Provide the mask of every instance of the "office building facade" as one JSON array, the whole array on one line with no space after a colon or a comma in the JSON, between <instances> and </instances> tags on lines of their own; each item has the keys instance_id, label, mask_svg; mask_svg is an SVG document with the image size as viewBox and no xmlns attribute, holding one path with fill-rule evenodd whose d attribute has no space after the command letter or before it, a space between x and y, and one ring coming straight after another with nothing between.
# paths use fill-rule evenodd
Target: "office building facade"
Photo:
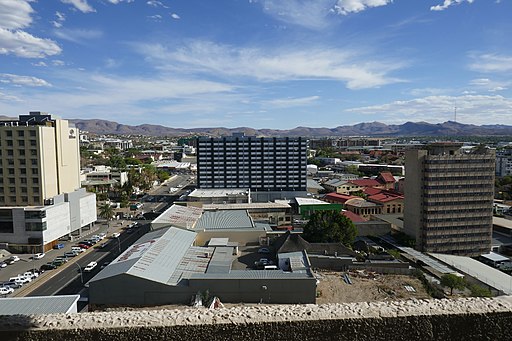
<instances>
[{"instance_id":1,"label":"office building facade","mask_svg":"<svg viewBox=\"0 0 512 341\"><path fill-rule=\"evenodd\" d=\"M239 134L230 137L214 138L198 138L197 143L197 158L198 188L246 188L256 192L305 192L307 188L307 162L306 158L307 146L307 140L301 137L293 138L288 137L276 138L250 137Z\"/></svg>"},{"instance_id":2,"label":"office building facade","mask_svg":"<svg viewBox=\"0 0 512 341\"><path fill-rule=\"evenodd\" d=\"M504 176L508 176L512 175L512 149L508 148L509 149L504 149L498 152L497 151L496 160L496 176L502 177Z\"/></svg>"},{"instance_id":3,"label":"office building facade","mask_svg":"<svg viewBox=\"0 0 512 341\"><path fill-rule=\"evenodd\" d=\"M406 163L404 232L416 238L416 246L420 251L472 256L490 252L491 246L494 188L495 150L479 147L464 152L459 143L435 143L416 149L406 151Z\"/></svg>"},{"instance_id":4,"label":"office building facade","mask_svg":"<svg viewBox=\"0 0 512 341\"><path fill-rule=\"evenodd\" d=\"M94 222L96 218L96 205L95 196L80 188L80 160L78 130L67 121L53 118L48 113L32 112L28 115L21 115L17 121L0 121L0 206L0 243L13 244L21 251L33 248L47 250L58 239Z\"/></svg>"}]
</instances>

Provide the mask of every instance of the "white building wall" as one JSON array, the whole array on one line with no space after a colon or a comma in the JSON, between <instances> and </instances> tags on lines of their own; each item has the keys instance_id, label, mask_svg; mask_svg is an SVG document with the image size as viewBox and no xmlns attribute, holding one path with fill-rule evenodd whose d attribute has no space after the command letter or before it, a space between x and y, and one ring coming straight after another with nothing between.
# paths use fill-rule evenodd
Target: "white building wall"
<instances>
[{"instance_id":1,"label":"white building wall","mask_svg":"<svg viewBox=\"0 0 512 341\"><path fill-rule=\"evenodd\" d=\"M43 243L46 244L55 240L67 234L71 233L70 214L69 202L63 202L53 205L47 206L45 207L46 211L47 230L43 232Z\"/></svg>"},{"instance_id":2,"label":"white building wall","mask_svg":"<svg viewBox=\"0 0 512 341\"><path fill-rule=\"evenodd\" d=\"M95 194L91 193L86 193L88 194L80 198L80 226L83 227L96 221L97 220L96 199Z\"/></svg>"}]
</instances>

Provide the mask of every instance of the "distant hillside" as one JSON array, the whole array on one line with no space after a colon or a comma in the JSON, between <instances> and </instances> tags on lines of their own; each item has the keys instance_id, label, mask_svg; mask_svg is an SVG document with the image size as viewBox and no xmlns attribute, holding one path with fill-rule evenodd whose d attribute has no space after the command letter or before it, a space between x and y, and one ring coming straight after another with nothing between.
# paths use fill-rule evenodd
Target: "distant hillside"
<instances>
[{"instance_id":1,"label":"distant hillside","mask_svg":"<svg viewBox=\"0 0 512 341\"><path fill-rule=\"evenodd\" d=\"M247 127L231 128L196 128L192 129L172 128L159 125L153 125L147 124L135 126L126 125L106 120L98 120L70 119L79 129L93 133L102 134L136 135L157 136L179 136L190 134L221 136L227 136L235 132L244 132L248 135L265 136L301 136L314 137L337 136L368 136L383 137L406 136L469 136L498 135L512 135L512 126L502 125L485 125L481 126L459 123L450 121L438 124L434 124L423 122L409 122L399 125L389 125L379 122L361 123L350 126L339 126L335 128L321 128L299 127L288 130L264 129L255 129Z\"/></svg>"}]
</instances>

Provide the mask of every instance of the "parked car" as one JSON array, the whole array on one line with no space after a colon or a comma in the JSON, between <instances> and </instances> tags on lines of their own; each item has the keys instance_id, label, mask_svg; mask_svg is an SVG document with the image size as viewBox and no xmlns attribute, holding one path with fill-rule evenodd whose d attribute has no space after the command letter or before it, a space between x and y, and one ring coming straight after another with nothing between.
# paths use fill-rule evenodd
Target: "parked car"
<instances>
[{"instance_id":1,"label":"parked car","mask_svg":"<svg viewBox=\"0 0 512 341\"><path fill-rule=\"evenodd\" d=\"M0 288L0 295L6 295L11 293L15 291L14 290L12 287L7 286L3 286L1 287Z\"/></svg>"},{"instance_id":2,"label":"parked car","mask_svg":"<svg viewBox=\"0 0 512 341\"><path fill-rule=\"evenodd\" d=\"M50 263L44 264L40 267L40 270L43 271L48 270L52 270L57 268L57 265L56 265L51 262Z\"/></svg>"},{"instance_id":3,"label":"parked car","mask_svg":"<svg viewBox=\"0 0 512 341\"><path fill-rule=\"evenodd\" d=\"M37 253L35 254L34 254L32 258L35 259L42 259L45 255L45 253Z\"/></svg>"},{"instance_id":4,"label":"parked car","mask_svg":"<svg viewBox=\"0 0 512 341\"><path fill-rule=\"evenodd\" d=\"M120 233L116 232L114 233L113 233L111 237L114 238L118 238L120 235Z\"/></svg>"},{"instance_id":5,"label":"parked car","mask_svg":"<svg viewBox=\"0 0 512 341\"><path fill-rule=\"evenodd\" d=\"M53 260L52 264L56 266L57 267L62 265L66 263L68 261L62 258L57 258Z\"/></svg>"},{"instance_id":6,"label":"parked car","mask_svg":"<svg viewBox=\"0 0 512 341\"><path fill-rule=\"evenodd\" d=\"M22 275L17 275L16 277L12 277L8 280L10 281L14 281L18 280L19 281L23 284L24 284L28 283L32 281L32 279L33 278Z\"/></svg>"},{"instance_id":7,"label":"parked car","mask_svg":"<svg viewBox=\"0 0 512 341\"><path fill-rule=\"evenodd\" d=\"M85 250L90 248L91 246L87 244L81 243L77 245L79 246L78 247Z\"/></svg>"},{"instance_id":8,"label":"parked car","mask_svg":"<svg viewBox=\"0 0 512 341\"><path fill-rule=\"evenodd\" d=\"M4 262L0 262L0 268L5 268L7 265L8 264Z\"/></svg>"},{"instance_id":9,"label":"parked car","mask_svg":"<svg viewBox=\"0 0 512 341\"><path fill-rule=\"evenodd\" d=\"M17 256L12 256L4 260L5 263L9 265L11 265L20 260L21 259Z\"/></svg>"},{"instance_id":10,"label":"parked car","mask_svg":"<svg viewBox=\"0 0 512 341\"><path fill-rule=\"evenodd\" d=\"M111 262L110 261L106 261L101 265L100 269L103 269L108 266Z\"/></svg>"},{"instance_id":11,"label":"parked car","mask_svg":"<svg viewBox=\"0 0 512 341\"><path fill-rule=\"evenodd\" d=\"M53 247L53 249L60 249L64 248L64 244L62 243L57 243L59 244L55 244Z\"/></svg>"},{"instance_id":12,"label":"parked car","mask_svg":"<svg viewBox=\"0 0 512 341\"><path fill-rule=\"evenodd\" d=\"M39 276L39 272L35 271L28 271L24 273L23 276L28 277L32 279L38 278Z\"/></svg>"},{"instance_id":13,"label":"parked car","mask_svg":"<svg viewBox=\"0 0 512 341\"><path fill-rule=\"evenodd\" d=\"M71 249L72 252L81 253L81 252L85 252L88 247L86 248L84 248L80 246L73 246Z\"/></svg>"},{"instance_id":14,"label":"parked car","mask_svg":"<svg viewBox=\"0 0 512 341\"><path fill-rule=\"evenodd\" d=\"M13 280L15 281L9 281L2 283L2 286L6 286L15 289L21 288L23 285L23 283L22 282L18 280Z\"/></svg>"},{"instance_id":15,"label":"parked car","mask_svg":"<svg viewBox=\"0 0 512 341\"><path fill-rule=\"evenodd\" d=\"M107 235L107 234L103 232L104 233L100 233L98 236L102 239L104 239Z\"/></svg>"},{"instance_id":16,"label":"parked car","mask_svg":"<svg viewBox=\"0 0 512 341\"><path fill-rule=\"evenodd\" d=\"M91 262L85 267L83 271L85 272L89 272L93 270L97 265L97 263L93 261Z\"/></svg>"},{"instance_id":17,"label":"parked car","mask_svg":"<svg viewBox=\"0 0 512 341\"><path fill-rule=\"evenodd\" d=\"M78 244L87 245L90 247L91 247L95 244L87 240L83 240L85 241L78 242L80 243Z\"/></svg>"},{"instance_id":18,"label":"parked car","mask_svg":"<svg viewBox=\"0 0 512 341\"><path fill-rule=\"evenodd\" d=\"M265 254L269 254L270 252L269 248L265 247L263 247L259 249L258 252L258 253Z\"/></svg>"},{"instance_id":19,"label":"parked car","mask_svg":"<svg viewBox=\"0 0 512 341\"><path fill-rule=\"evenodd\" d=\"M77 252L71 251L67 252L66 252L62 255L65 257L75 257L77 254Z\"/></svg>"}]
</instances>

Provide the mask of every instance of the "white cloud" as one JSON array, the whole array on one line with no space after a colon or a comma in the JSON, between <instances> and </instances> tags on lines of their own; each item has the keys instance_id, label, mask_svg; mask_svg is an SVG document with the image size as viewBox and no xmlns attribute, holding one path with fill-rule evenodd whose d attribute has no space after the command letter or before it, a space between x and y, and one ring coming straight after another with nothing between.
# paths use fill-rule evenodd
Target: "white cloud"
<instances>
[{"instance_id":1,"label":"white cloud","mask_svg":"<svg viewBox=\"0 0 512 341\"><path fill-rule=\"evenodd\" d=\"M482 90L486 90L490 92L495 92L507 90L510 85L512 82L508 81L507 82L495 81L492 80L487 78L480 78L478 79L474 79L470 81L470 85L478 89Z\"/></svg>"},{"instance_id":2,"label":"white cloud","mask_svg":"<svg viewBox=\"0 0 512 341\"><path fill-rule=\"evenodd\" d=\"M33 10L30 4L31 0L0 0L0 54L12 54L19 57L30 58L42 58L50 55L59 54L61 51L60 47L53 41L49 39L43 39L34 36L21 29L29 27L32 22L32 18Z\"/></svg>"},{"instance_id":3,"label":"white cloud","mask_svg":"<svg viewBox=\"0 0 512 341\"><path fill-rule=\"evenodd\" d=\"M154 15L153 15L146 17L148 18L155 21L160 21L162 20L162 16L158 14Z\"/></svg>"},{"instance_id":4,"label":"white cloud","mask_svg":"<svg viewBox=\"0 0 512 341\"><path fill-rule=\"evenodd\" d=\"M19 57L30 58L43 58L47 56L60 54L61 48L53 41L49 39L38 38L24 31L11 31L6 29L0 28L0 54L13 54Z\"/></svg>"},{"instance_id":5,"label":"white cloud","mask_svg":"<svg viewBox=\"0 0 512 341\"><path fill-rule=\"evenodd\" d=\"M264 104L267 104L273 107L280 108L286 108L291 107L304 106L309 105L319 100L321 98L318 96L308 96L310 97L292 98L277 99L264 102Z\"/></svg>"},{"instance_id":6,"label":"white cloud","mask_svg":"<svg viewBox=\"0 0 512 341\"><path fill-rule=\"evenodd\" d=\"M133 0L107 0L111 3L114 4L118 4L122 2L131 3L135 1Z\"/></svg>"},{"instance_id":7,"label":"white cloud","mask_svg":"<svg viewBox=\"0 0 512 341\"><path fill-rule=\"evenodd\" d=\"M65 14L58 11L57 10L55 14L57 19L51 22L53 26L57 28L61 28L62 27L64 22L66 19L66 18Z\"/></svg>"},{"instance_id":8,"label":"white cloud","mask_svg":"<svg viewBox=\"0 0 512 341\"><path fill-rule=\"evenodd\" d=\"M47 64L45 62L41 61L40 62L34 63L31 64L35 66L38 67L47 67Z\"/></svg>"},{"instance_id":9,"label":"white cloud","mask_svg":"<svg viewBox=\"0 0 512 341\"><path fill-rule=\"evenodd\" d=\"M160 1L154 0L150 0L146 2L147 4L148 5L153 7L157 7L170 8L164 4Z\"/></svg>"},{"instance_id":10,"label":"white cloud","mask_svg":"<svg viewBox=\"0 0 512 341\"><path fill-rule=\"evenodd\" d=\"M276 19L287 23L301 26L313 29L322 29L328 26L332 22L333 14L338 15L345 15L362 11L368 8L382 6L392 3L392 0L295 0L289 0L285 1L279 0L250 0L249 3L259 3L263 8L264 12L270 15Z\"/></svg>"},{"instance_id":11,"label":"white cloud","mask_svg":"<svg viewBox=\"0 0 512 341\"><path fill-rule=\"evenodd\" d=\"M177 20L181 18L180 17L178 14L175 13L172 13L171 16L172 18Z\"/></svg>"},{"instance_id":12,"label":"white cloud","mask_svg":"<svg viewBox=\"0 0 512 341\"><path fill-rule=\"evenodd\" d=\"M96 12L96 10L91 6L89 4L87 1L88 0L61 0L62 3L69 4L73 6L80 11L84 13Z\"/></svg>"},{"instance_id":13,"label":"white cloud","mask_svg":"<svg viewBox=\"0 0 512 341\"><path fill-rule=\"evenodd\" d=\"M24 28L28 27L31 24L32 20L31 14L33 13L33 9L29 3L29 0L2 0L0 3L0 28L12 30Z\"/></svg>"},{"instance_id":14,"label":"white cloud","mask_svg":"<svg viewBox=\"0 0 512 341\"><path fill-rule=\"evenodd\" d=\"M324 47L305 47L301 46L294 49L279 48L271 49L247 48L238 48L201 41L196 41L171 52L161 45L136 44L136 51L159 63L159 68L179 72L183 71L209 74L215 77L239 77L252 78L261 81L320 80L342 81L346 83L347 88L354 89L371 88L393 83L402 82L402 80L388 76L391 72L404 66L403 62L390 60L380 56L378 60L372 60L360 53Z\"/></svg>"},{"instance_id":15,"label":"white cloud","mask_svg":"<svg viewBox=\"0 0 512 341\"><path fill-rule=\"evenodd\" d=\"M363 11L369 8L376 7L385 6L393 2L393 0L338 0L333 9L338 14L346 15L351 13L355 13Z\"/></svg>"},{"instance_id":16,"label":"white cloud","mask_svg":"<svg viewBox=\"0 0 512 341\"><path fill-rule=\"evenodd\" d=\"M440 11L444 10L453 5L457 5L462 3L465 2L472 3L475 1L473 0L444 0L443 4L432 6L431 6L430 10L435 11Z\"/></svg>"},{"instance_id":17,"label":"white cloud","mask_svg":"<svg viewBox=\"0 0 512 341\"><path fill-rule=\"evenodd\" d=\"M0 93L0 101L7 102L21 102L23 101L19 98L15 96L5 94L1 92Z\"/></svg>"},{"instance_id":18,"label":"white cloud","mask_svg":"<svg viewBox=\"0 0 512 341\"><path fill-rule=\"evenodd\" d=\"M404 122L404 120L423 121L435 123L454 119L454 108L457 107L457 120L464 123L481 124L488 124L489 122L502 123L512 123L511 119L512 107L512 99L497 95L464 95L462 96L431 96L402 101L396 101L386 104L355 108L346 110L347 112L365 115L378 115L382 121L393 122Z\"/></svg>"},{"instance_id":19,"label":"white cloud","mask_svg":"<svg viewBox=\"0 0 512 341\"><path fill-rule=\"evenodd\" d=\"M507 56L495 54L483 54L481 55L472 55L471 57L474 61L468 66L471 70L484 73L495 73L512 72L512 56Z\"/></svg>"},{"instance_id":20,"label":"white cloud","mask_svg":"<svg viewBox=\"0 0 512 341\"><path fill-rule=\"evenodd\" d=\"M0 74L0 83L9 84L20 86L43 87L48 87L52 85L46 81L42 79L30 76L25 76L3 73L5 74Z\"/></svg>"},{"instance_id":21,"label":"white cloud","mask_svg":"<svg viewBox=\"0 0 512 341\"><path fill-rule=\"evenodd\" d=\"M96 30L72 29L61 29L55 31L55 35L60 38L66 40L71 41L77 43L82 43L86 40L98 39L103 35L102 31Z\"/></svg>"},{"instance_id":22,"label":"white cloud","mask_svg":"<svg viewBox=\"0 0 512 341\"><path fill-rule=\"evenodd\" d=\"M53 60L52 63L54 66L64 66L65 64L65 62L61 60Z\"/></svg>"}]
</instances>

